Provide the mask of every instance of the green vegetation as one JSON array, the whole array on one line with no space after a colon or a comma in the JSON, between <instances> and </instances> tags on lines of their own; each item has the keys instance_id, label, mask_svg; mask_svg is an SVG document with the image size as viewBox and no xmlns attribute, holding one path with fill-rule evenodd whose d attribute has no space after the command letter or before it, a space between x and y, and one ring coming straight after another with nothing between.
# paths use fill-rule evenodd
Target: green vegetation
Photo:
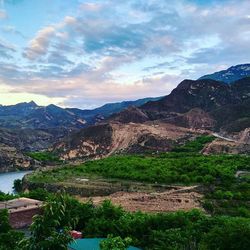
<instances>
[{"instance_id":1,"label":"green vegetation","mask_svg":"<svg viewBox=\"0 0 250 250\"><path fill-rule=\"evenodd\" d=\"M198 183L204 188L203 206L210 215L198 210L186 212L181 211L170 213L147 214L140 212L130 213L125 211L120 207L113 206L108 200L101 205L96 207L90 202L82 204L67 195L51 194L42 189L32 191L25 196L48 201L44 214L35 219L32 228L32 237L22 246L21 250L36 249L36 245L44 249L49 250L61 243L65 249L65 243L70 241L66 232L72 228L81 231L85 237L109 238L102 243L102 249L124 249L128 242L124 239L131 239L130 245L138 246L145 250L209 250L213 249L222 250L248 250L250 243L250 180L249 176L250 166L250 156L244 155L210 155L206 156L199 153L206 143L210 142L214 138L207 136L198 138L171 152L158 155L128 155L114 156L95 161L89 161L81 165L73 167L68 166L44 172L36 172L29 176L29 181L36 183L73 182L77 178L85 177L130 180L154 183L173 184L185 184ZM244 171L242 175L236 174L238 171ZM49 208L53 213L45 211ZM27 246L34 246L28 249ZM49 218L53 222L48 222Z\"/></svg>"},{"instance_id":2,"label":"green vegetation","mask_svg":"<svg viewBox=\"0 0 250 250\"><path fill-rule=\"evenodd\" d=\"M17 198L18 196L11 194L6 194L0 191L0 201L6 201Z\"/></svg>"},{"instance_id":3,"label":"green vegetation","mask_svg":"<svg viewBox=\"0 0 250 250\"><path fill-rule=\"evenodd\" d=\"M127 250L127 249L130 245L132 243L132 239L128 237L124 239L123 240L120 236L114 237L112 235L108 235L107 239L103 240L100 245L101 250Z\"/></svg>"},{"instance_id":4,"label":"green vegetation","mask_svg":"<svg viewBox=\"0 0 250 250\"><path fill-rule=\"evenodd\" d=\"M57 182L62 182L74 178L92 175L93 176L100 176L108 178L114 178L132 180L145 182L170 184L173 183L183 183L187 184L194 183L201 183L208 184L220 182L226 183L230 183L234 181L236 171L242 169L250 169L250 157L234 155L227 155L205 156L200 154L172 153L168 153L158 157L146 156L137 156L133 155L129 156L113 156L101 160L89 161L81 165L74 167L66 167L45 172L35 173L30 176L29 180L33 182L48 182L52 183Z\"/></svg>"},{"instance_id":5,"label":"green vegetation","mask_svg":"<svg viewBox=\"0 0 250 250\"><path fill-rule=\"evenodd\" d=\"M69 217L70 210L68 212L69 206L72 202L69 196L58 195L54 197L51 197L45 205L43 211L43 215L36 215L30 228L31 232L31 237L22 240L19 245L21 250L42 250L40 249L49 250L59 249L62 250L68 250L67 245L73 240L69 232L70 228L74 227L77 217ZM70 211L73 211L72 207Z\"/></svg>"},{"instance_id":6,"label":"green vegetation","mask_svg":"<svg viewBox=\"0 0 250 250\"><path fill-rule=\"evenodd\" d=\"M46 189L38 188L37 189L31 190L27 193L25 193L19 194L23 197L25 197L38 200L43 201L47 200L50 196L50 194Z\"/></svg>"},{"instance_id":7,"label":"green vegetation","mask_svg":"<svg viewBox=\"0 0 250 250\"><path fill-rule=\"evenodd\" d=\"M38 161L46 163L61 163L61 161L58 156L51 152L43 151L39 152L30 152L26 153L28 156Z\"/></svg>"},{"instance_id":8,"label":"green vegetation","mask_svg":"<svg viewBox=\"0 0 250 250\"><path fill-rule=\"evenodd\" d=\"M202 147L207 143L215 139L210 136L202 136L171 152L158 155L126 155L114 156L99 160L89 161L81 165L73 167L68 166L50 171L31 174L28 181L39 183L71 182L74 186L74 179L88 177L95 178L99 178L131 180L143 182L167 184L200 184L204 186L205 190L205 198L203 204L205 209L212 214L250 217L250 207L249 203L250 197L250 183L249 175L245 174L244 177L236 178L236 172L240 170L250 171L250 156L242 155L203 155L199 153Z\"/></svg>"},{"instance_id":9,"label":"green vegetation","mask_svg":"<svg viewBox=\"0 0 250 250\"><path fill-rule=\"evenodd\" d=\"M229 184L225 185L218 185L214 187L211 191L205 194L204 207L206 210L212 214L226 214L232 216L239 216L246 217L250 218L250 183L249 179L245 178L234 178L236 179Z\"/></svg>"},{"instance_id":10,"label":"green vegetation","mask_svg":"<svg viewBox=\"0 0 250 250\"><path fill-rule=\"evenodd\" d=\"M46 203L43 214L35 217L31 229L31 237L27 239L23 239L18 242L16 238L12 243L12 249L28 250L45 249L43 250L66 249L66 245L71 239L68 232L71 228L79 230L83 232L84 237L90 237L105 238L109 235L112 235L104 245L109 245L127 238L132 240L131 245L138 246L145 250L175 250L179 249L202 250L209 250L213 249L222 250L245 250L249 249L250 241L250 219L246 218L219 216L207 216L203 212L196 210L185 212L181 211L173 213L148 214L139 212L133 213L126 212L120 207L114 206L108 201L97 207L90 203L80 203L76 200L66 195L57 194L51 196ZM4 215L5 221L0 217L0 238L3 222L6 223L6 211ZM0 249L11 249L5 247L4 242L0 241ZM4 231L10 233L9 227Z\"/></svg>"},{"instance_id":11,"label":"green vegetation","mask_svg":"<svg viewBox=\"0 0 250 250\"><path fill-rule=\"evenodd\" d=\"M20 193L22 190L22 180L20 179L15 179L14 182L13 187L15 191L15 192Z\"/></svg>"},{"instance_id":12,"label":"green vegetation","mask_svg":"<svg viewBox=\"0 0 250 250\"><path fill-rule=\"evenodd\" d=\"M0 211L0 250L19 250L19 246L18 245L21 240L22 240L24 235L22 233L12 230L10 225L9 224L8 211L5 209L1 210Z\"/></svg>"},{"instance_id":13,"label":"green vegetation","mask_svg":"<svg viewBox=\"0 0 250 250\"><path fill-rule=\"evenodd\" d=\"M192 153L196 152L197 153L201 151L204 147L205 144L212 142L215 138L214 136L199 136L194 140L186 143L185 145L177 147L172 150L174 152L181 152Z\"/></svg>"}]
</instances>

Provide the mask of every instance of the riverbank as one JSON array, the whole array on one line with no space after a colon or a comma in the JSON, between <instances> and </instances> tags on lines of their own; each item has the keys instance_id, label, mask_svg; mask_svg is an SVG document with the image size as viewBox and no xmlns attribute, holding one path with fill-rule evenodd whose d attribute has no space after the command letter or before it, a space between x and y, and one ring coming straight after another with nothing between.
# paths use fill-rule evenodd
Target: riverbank
<instances>
[{"instance_id":1,"label":"riverbank","mask_svg":"<svg viewBox=\"0 0 250 250\"><path fill-rule=\"evenodd\" d=\"M33 171L29 170L27 171L18 171L12 172L0 173L0 191L4 192L5 193L13 193L13 183L15 179L23 179L23 177L27 174L31 173Z\"/></svg>"}]
</instances>

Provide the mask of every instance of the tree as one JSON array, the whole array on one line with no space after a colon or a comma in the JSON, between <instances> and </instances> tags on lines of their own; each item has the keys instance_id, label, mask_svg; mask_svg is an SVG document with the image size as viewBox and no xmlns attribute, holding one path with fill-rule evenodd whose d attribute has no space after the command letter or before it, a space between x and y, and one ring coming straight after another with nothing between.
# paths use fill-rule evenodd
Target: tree
<instances>
[{"instance_id":1,"label":"tree","mask_svg":"<svg viewBox=\"0 0 250 250\"><path fill-rule=\"evenodd\" d=\"M9 218L7 209L2 209L4 210L0 210L0 234L5 233L6 233L11 230L11 227L9 223Z\"/></svg>"},{"instance_id":2,"label":"tree","mask_svg":"<svg viewBox=\"0 0 250 250\"><path fill-rule=\"evenodd\" d=\"M18 242L22 240L24 236L23 233L17 232L11 229L11 227L9 223L9 218L8 211L5 209L1 210L0 211L0 250L17 250L19 249L18 244Z\"/></svg>"},{"instance_id":3,"label":"tree","mask_svg":"<svg viewBox=\"0 0 250 250\"><path fill-rule=\"evenodd\" d=\"M120 236L116 237L111 236L113 235L108 235L108 238L102 241L101 240L100 246L101 250L126 250L129 246L131 244L132 240L131 238L127 237L124 239L123 240Z\"/></svg>"},{"instance_id":4,"label":"tree","mask_svg":"<svg viewBox=\"0 0 250 250\"><path fill-rule=\"evenodd\" d=\"M16 192L19 193L22 191L22 180L20 179L15 179L14 182L14 186L13 187Z\"/></svg>"},{"instance_id":5,"label":"tree","mask_svg":"<svg viewBox=\"0 0 250 250\"><path fill-rule=\"evenodd\" d=\"M47 202L44 208L42 215L38 215L34 217L33 222L30 228L31 232L31 236L28 240L23 240L20 244L20 249L31 250L41 250L39 249L48 250L52 250L57 249L66 250L68 245L72 240L69 232L73 224L74 224L75 218L69 216L67 209L68 204L66 203L71 201L69 197L63 194L60 194L55 196L53 200L52 199Z\"/></svg>"},{"instance_id":6,"label":"tree","mask_svg":"<svg viewBox=\"0 0 250 250\"><path fill-rule=\"evenodd\" d=\"M205 236L203 240L204 248L202 249L211 250L209 249L228 250L248 250L250 245L250 224L248 219L248 221L241 218L235 218L235 219L228 217L230 218L225 218L223 222L218 225L214 226L213 227Z\"/></svg>"}]
</instances>

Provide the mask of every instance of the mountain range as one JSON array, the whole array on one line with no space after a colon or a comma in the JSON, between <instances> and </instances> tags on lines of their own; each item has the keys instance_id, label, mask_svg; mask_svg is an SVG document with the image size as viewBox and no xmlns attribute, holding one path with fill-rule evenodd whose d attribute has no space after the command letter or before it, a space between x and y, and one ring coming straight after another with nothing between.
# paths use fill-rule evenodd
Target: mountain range
<instances>
[{"instance_id":1,"label":"mountain range","mask_svg":"<svg viewBox=\"0 0 250 250\"><path fill-rule=\"evenodd\" d=\"M223 142L208 146L210 151L226 152L245 152L249 151L250 105L250 77L244 77L250 74L250 64L233 66L227 70L204 76L196 80L184 80L167 96L155 98L147 98L134 101L129 101L118 103L111 103L92 110L83 110L75 108L62 108L52 105L44 107L32 102L0 107L0 166L12 165L12 168L26 166L31 167L36 164L23 152L50 149L64 160L72 160L101 157L116 153L128 152L129 153L150 151L151 152L168 151L178 145L199 135L216 133L231 138L231 145ZM241 143L236 143L237 139Z\"/></svg>"},{"instance_id":2,"label":"mountain range","mask_svg":"<svg viewBox=\"0 0 250 250\"><path fill-rule=\"evenodd\" d=\"M98 108L91 110L83 110L75 108L62 108L52 104L47 106L39 106L33 101L26 103L26 102L8 106L0 106L0 127L6 128L21 129L48 129L63 128L68 130L72 130L81 128L90 125L124 109L130 106L140 106L144 104L149 101L155 101L160 99L162 97L158 97L154 98L147 98L141 99L134 101L127 101L115 103L109 103L102 106Z\"/></svg>"},{"instance_id":3,"label":"mountain range","mask_svg":"<svg viewBox=\"0 0 250 250\"><path fill-rule=\"evenodd\" d=\"M139 107L130 107L118 113L112 115L107 119L96 125L83 129L64 140L54 146L54 152L60 155L64 160L75 159L82 159L107 156L116 153L135 153L168 151L174 148L178 145L199 135L204 134L219 134L230 140L230 145L226 139L221 145L215 145L217 153L229 152L236 153L240 153L249 152L250 148L250 77L247 77L230 84L218 81L208 79L192 80L184 80L168 95L156 101L150 101ZM210 145L209 151L216 150Z\"/></svg>"},{"instance_id":4,"label":"mountain range","mask_svg":"<svg viewBox=\"0 0 250 250\"><path fill-rule=\"evenodd\" d=\"M150 100L157 100L160 98L146 98L133 101L127 101L119 103L111 103L92 110L84 110L72 108L65 109L55 105L41 106L32 101L28 103L21 103L14 105L6 106L0 105L0 172L5 171L12 170L16 168L32 168L39 165L39 164L26 155L26 152L45 150L51 147L55 143L75 132L81 129L89 126L104 119L115 112L118 112L125 108L129 107L130 105L139 106Z\"/></svg>"}]
</instances>

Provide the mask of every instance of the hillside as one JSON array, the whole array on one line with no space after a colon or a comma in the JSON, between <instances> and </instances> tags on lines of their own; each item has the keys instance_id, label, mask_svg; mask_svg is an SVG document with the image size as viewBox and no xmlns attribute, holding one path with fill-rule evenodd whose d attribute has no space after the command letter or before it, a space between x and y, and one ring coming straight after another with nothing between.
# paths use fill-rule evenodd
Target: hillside
<instances>
[{"instance_id":1,"label":"hillside","mask_svg":"<svg viewBox=\"0 0 250 250\"><path fill-rule=\"evenodd\" d=\"M249 127L249 119L248 108L250 88L250 78L244 78L229 85L225 83L212 80L185 80L178 85L169 95L157 101L152 101L145 104L140 107L131 107L113 115L101 124L84 129L55 146L54 150L60 154L62 158L67 159L87 158L98 157L122 152L169 151L175 146L193 138L200 134L211 134L216 131L225 135L233 137L238 140L242 132ZM242 152L240 153L248 152L250 147L246 140L234 145L233 153ZM218 153L224 151L225 145L214 149ZM219 140L219 144L224 143Z\"/></svg>"}]
</instances>

